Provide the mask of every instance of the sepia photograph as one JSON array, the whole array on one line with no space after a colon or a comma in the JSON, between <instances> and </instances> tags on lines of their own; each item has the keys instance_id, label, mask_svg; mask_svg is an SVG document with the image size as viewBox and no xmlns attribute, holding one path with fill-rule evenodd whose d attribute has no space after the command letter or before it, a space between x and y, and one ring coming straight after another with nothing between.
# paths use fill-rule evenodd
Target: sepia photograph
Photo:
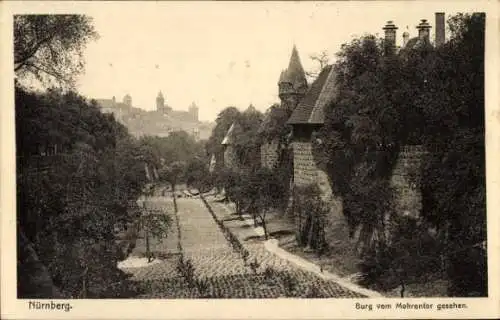
<instances>
[{"instance_id":1,"label":"sepia photograph","mask_svg":"<svg viewBox=\"0 0 500 320\"><path fill-rule=\"evenodd\" d=\"M25 12L8 11L10 32L9 63L1 65L12 96L12 162L13 180L10 249L18 262L12 262L15 301L24 301L25 315L43 316L43 309L69 317L79 300L102 302L144 300L194 301L274 301L350 301L350 311L377 318L374 309L445 313L469 308L467 301L492 298L491 265L487 250L492 236L487 224L485 59L488 10L408 5L391 11L384 6L339 2L160 2L128 2L76 3L58 11L35 1ZM385 306L370 301L391 298ZM242 308L239 317L252 316Z\"/></svg>"}]
</instances>

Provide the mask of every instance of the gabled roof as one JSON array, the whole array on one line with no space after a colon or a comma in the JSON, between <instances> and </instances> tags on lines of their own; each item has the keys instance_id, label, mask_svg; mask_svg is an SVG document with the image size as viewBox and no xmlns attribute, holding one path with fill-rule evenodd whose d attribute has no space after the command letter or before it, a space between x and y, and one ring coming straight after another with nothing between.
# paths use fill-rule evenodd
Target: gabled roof
<instances>
[{"instance_id":1,"label":"gabled roof","mask_svg":"<svg viewBox=\"0 0 500 320\"><path fill-rule=\"evenodd\" d=\"M304 97L295 109L287 122L289 124L324 124L324 113L323 109L325 105L332 101L336 94L335 74L333 66L329 65L322 70Z\"/></svg>"}]
</instances>

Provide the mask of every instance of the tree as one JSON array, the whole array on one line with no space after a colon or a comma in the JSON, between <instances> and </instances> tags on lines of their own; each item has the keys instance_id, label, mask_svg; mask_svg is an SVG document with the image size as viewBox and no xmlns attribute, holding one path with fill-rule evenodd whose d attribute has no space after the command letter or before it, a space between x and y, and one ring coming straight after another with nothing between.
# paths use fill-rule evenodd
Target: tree
<instances>
[{"instance_id":1,"label":"tree","mask_svg":"<svg viewBox=\"0 0 500 320\"><path fill-rule=\"evenodd\" d=\"M220 167L222 163L223 153L223 147L221 144L227 132L231 126L238 118L240 114L239 110L235 107L227 107L219 113L215 121L216 125L212 130L212 133L208 140L206 144L206 151L209 156L214 155L216 156L216 171L220 171Z\"/></svg>"},{"instance_id":2,"label":"tree","mask_svg":"<svg viewBox=\"0 0 500 320\"><path fill-rule=\"evenodd\" d=\"M159 170L159 175L160 181L166 182L170 184L172 189L173 198L174 206L175 211L177 212L176 191L176 185L181 179L185 177L185 172L186 166L185 162L180 161L176 161L172 163L164 166Z\"/></svg>"},{"instance_id":3,"label":"tree","mask_svg":"<svg viewBox=\"0 0 500 320\"><path fill-rule=\"evenodd\" d=\"M299 245L314 249L319 253L326 247L324 233L325 223L325 217L328 212L327 206L321 198L321 192L317 184L309 184L304 186L295 186L294 191L294 202L293 206L296 222L296 239Z\"/></svg>"},{"instance_id":4,"label":"tree","mask_svg":"<svg viewBox=\"0 0 500 320\"><path fill-rule=\"evenodd\" d=\"M270 169L266 168L261 168L244 175L240 179L240 191L248 200L250 202L249 207L256 226L259 219L264 231L265 239L268 240L268 233L266 221L267 214L273 209L277 208L280 204L283 191L283 185L276 175L277 174Z\"/></svg>"},{"instance_id":5,"label":"tree","mask_svg":"<svg viewBox=\"0 0 500 320\"><path fill-rule=\"evenodd\" d=\"M245 112L241 113L235 122L238 124L236 133L234 131L234 140L232 146L235 150L240 164L245 167L258 167L260 164L260 145L258 137L258 133L263 117L262 113L258 111L253 107L249 107Z\"/></svg>"},{"instance_id":6,"label":"tree","mask_svg":"<svg viewBox=\"0 0 500 320\"><path fill-rule=\"evenodd\" d=\"M201 193L206 192L211 185L210 180L210 175L206 161L197 157L188 162L186 168L186 182L188 186L192 186L197 189Z\"/></svg>"},{"instance_id":7,"label":"tree","mask_svg":"<svg viewBox=\"0 0 500 320\"><path fill-rule=\"evenodd\" d=\"M424 199L424 217L438 228L444 239L447 262L447 274L450 280L449 294L454 296L487 295L487 265L486 252L483 247L486 240L486 198L485 153L484 72L485 14L479 13L472 14L459 14L450 18L448 22L451 33L451 40L437 50L432 67L424 70L420 76L427 90L422 92L421 99L417 100L416 106L425 116L425 127L423 131L423 142L427 149L432 151L429 160L422 170L422 176ZM425 64L417 55L411 62Z\"/></svg>"},{"instance_id":8,"label":"tree","mask_svg":"<svg viewBox=\"0 0 500 320\"><path fill-rule=\"evenodd\" d=\"M404 114L403 96L400 92L399 83L402 79L400 58L393 56L384 56L382 41L372 36L368 35L344 45L338 55L338 60L334 66L337 76L338 94L333 102L325 108L326 119L324 127L320 130L317 141L313 142L316 158L327 172L332 182L333 191L342 196L344 214L353 234L356 227L361 227L360 240L367 246L371 246L374 233L380 234L384 218L391 206L390 192L386 192L400 144L405 143L400 139L402 128L399 114Z\"/></svg>"},{"instance_id":9,"label":"tree","mask_svg":"<svg viewBox=\"0 0 500 320\"><path fill-rule=\"evenodd\" d=\"M150 247L150 236L160 241L168 236L168 232L171 227L172 223L172 218L162 210L157 210L146 207L146 200L143 203L143 212L139 220L139 228L142 228L144 231L146 242L146 256L148 260L148 263L152 261L153 257Z\"/></svg>"},{"instance_id":10,"label":"tree","mask_svg":"<svg viewBox=\"0 0 500 320\"><path fill-rule=\"evenodd\" d=\"M231 168L225 168L220 171L220 179L224 188L226 192L227 199L226 200L234 202L236 207L236 213L242 216L246 202L248 202L245 185L246 179L245 180L246 172L242 171L238 171Z\"/></svg>"},{"instance_id":11,"label":"tree","mask_svg":"<svg viewBox=\"0 0 500 320\"><path fill-rule=\"evenodd\" d=\"M63 85L73 87L75 80L75 76L83 71L84 64L82 55L86 44L90 41L98 38L90 17L83 15L15 15L14 20L14 70L18 79L22 80L31 75L42 82L49 83L55 82Z\"/></svg>"},{"instance_id":12,"label":"tree","mask_svg":"<svg viewBox=\"0 0 500 320\"><path fill-rule=\"evenodd\" d=\"M290 133L292 127L286 124L287 121L291 115L291 110L281 108L279 104L274 104L269 107L263 119L262 125L259 127L258 134L259 142L262 143L270 142L276 140L281 144L286 144L287 137Z\"/></svg>"},{"instance_id":13,"label":"tree","mask_svg":"<svg viewBox=\"0 0 500 320\"><path fill-rule=\"evenodd\" d=\"M112 116L102 114L96 106L74 92L63 92L59 90L50 90L44 93L32 93L16 85L15 99L16 107L16 130L18 207L17 218L19 231L23 233L37 255L41 264L45 265L55 285L68 297L118 297L123 295L114 284L118 283L125 284L125 275L117 267L117 262L125 256L116 240L115 225L131 223L136 218L129 205L141 192L145 177L141 168L142 161L135 157L138 147L123 126L117 123ZM35 276L22 266L26 261L26 250L20 247L18 269L21 277ZM40 291L36 296L50 298Z\"/></svg>"},{"instance_id":14,"label":"tree","mask_svg":"<svg viewBox=\"0 0 500 320\"><path fill-rule=\"evenodd\" d=\"M438 48L426 47L404 49L397 55L384 55L380 41L371 36L356 39L349 44L343 45L336 64L338 96L325 110L326 120L314 144L315 157L329 174L334 192L342 196L344 214L353 234L356 227L361 229L360 241L370 244L367 253L378 247L375 255L378 267L392 260L394 256L384 256L388 252L397 252L396 248L384 248L382 240L372 241L377 233L383 241L384 217L394 215L389 180L401 144L423 144L428 153L420 174L423 197L423 217L425 222L435 226L439 231L438 237L443 243L442 253L446 255L448 263L447 272L450 282L449 295L487 295L486 255L483 245L486 241L485 202L484 93L484 14L458 14L448 21L452 35L450 41Z\"/></svg>"}]
</instances>

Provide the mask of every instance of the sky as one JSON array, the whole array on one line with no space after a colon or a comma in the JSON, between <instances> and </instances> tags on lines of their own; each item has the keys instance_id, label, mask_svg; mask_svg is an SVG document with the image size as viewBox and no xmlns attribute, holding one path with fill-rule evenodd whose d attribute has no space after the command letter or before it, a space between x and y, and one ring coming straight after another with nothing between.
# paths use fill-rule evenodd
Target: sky
<instances>
[{"instance_id":1,"label":"sky","mask_svg":"<svg viewBox=\"0 0 500 320\"><path fill-rule=\"evenodd\" d=\"M287 66L293 45L297 46L302 63L307 72L317 69L317 63L310 59L311 54L328 51L332 63L342 44L366 33L383 35L382 27L391 19L399 28L397 35L398 43L402 43L402 33L407 30L412 38L417 35L416 25L424 18L434 27L434 12L443 10L436 6L407 3L403 6L399 5L389 6L385 2L369 3L361 7L358 2L220 2L144 2L139 5L133 2L100 4L99 10L86 8L86 12L93 17L94 25L101 37L96 41L89 43L84 53L87 69L78 82L78 91L92 98L115 98L121 101L125 94L130 94L134 106L148 110L154 109L156 95L161 90L168 105L177 110L186 110L193 101L198 105L200 120L214 121L218 113L228 106L235 106L242 110L253 104L259 111L264 111L272 104L278 101L277 83L281 70ZM434 29L431 29L431 39L434 39ZM446 11L446 19L451 15Z\"/></svg>"}]
</instances>

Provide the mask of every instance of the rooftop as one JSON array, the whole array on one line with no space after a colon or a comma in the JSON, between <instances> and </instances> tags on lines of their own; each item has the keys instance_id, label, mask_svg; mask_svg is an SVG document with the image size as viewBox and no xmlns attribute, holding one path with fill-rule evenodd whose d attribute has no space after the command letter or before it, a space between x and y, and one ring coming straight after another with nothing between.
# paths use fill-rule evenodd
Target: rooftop
<instances>
[{"instance_id":1,"label":"rooftop","mask_svg":"<svg viewBox=\"0 0 500 320\"><path fill-rule=\"evenodd\" d=\"M324 68L313 83L305 96L293 112L287 123L290 124L324 124L324 113L323 109L326 104L333 100L336 94L335 79L335 74L333 66L329 65Z\"/></svg>"},{"instance_id":2,"label":"rooftop","mask_svg":"<svg viewBox=\"0 0 500 320\"><path fill-rule=\"evenodd\" d=\"M307 82L304 69L301 63L298 51L294 44L292 51L288 67L287 69L282 71L280 75L279 84L284 82L292 84L294 88L299 88L304 85L307 86Z\"/></svg>"},{"instance_id":3,"label":"rooftop","mask_svg":"<svg viewBox=\"0 0 500 320\"><path fill-rule=\"evenodd\" d=\"M230 127L225 136L221 144L224 145L229 145L234 143L234 141L237 129L236 127L239 126L235 123L233 123Z\"/></svg>"}]
</instances>

